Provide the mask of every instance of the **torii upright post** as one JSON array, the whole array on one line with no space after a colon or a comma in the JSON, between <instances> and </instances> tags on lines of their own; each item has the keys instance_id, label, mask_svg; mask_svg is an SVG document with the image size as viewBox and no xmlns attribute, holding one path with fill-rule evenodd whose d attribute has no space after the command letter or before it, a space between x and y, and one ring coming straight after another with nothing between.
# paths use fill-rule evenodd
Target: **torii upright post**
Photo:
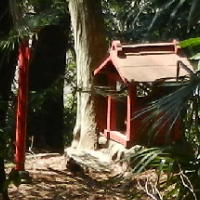
<instances>
[{"instance_id":1,"label":"torii upright post","mask_svg":"<svg viewBox=\"0 0 200 200\"><path fill-rule=\"evenodd\" d=\"M16 127L15 134L16 138L15 143L16 147L15 148L15 161L16 163L15 170L23 172L23 171L25 171L24 163L25 165L25 160L26 140L26 131L27 111L27 105L28 85L28 65L30 53L28 43L28 39L24 39L21 43L19 47L18 66L18 89L17 102L16 123Z\"/></svg>"}]
</instances>

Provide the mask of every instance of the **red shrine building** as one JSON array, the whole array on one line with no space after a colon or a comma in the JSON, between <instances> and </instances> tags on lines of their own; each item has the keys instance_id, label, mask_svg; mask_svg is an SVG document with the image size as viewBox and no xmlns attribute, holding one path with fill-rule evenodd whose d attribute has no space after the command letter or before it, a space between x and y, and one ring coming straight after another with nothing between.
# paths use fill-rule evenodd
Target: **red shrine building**
<instances>
[{"instance_id":1,"label":"red shrine building","mask_svg":"<svg viewBox=\"0 0 200 200\"><path fill-rule=\"evenodd\" d=\"M177 89L181 81L187 80L189 73L183 68L178 69L177 62L181 61L188 67L193 70L192 66L182 52L178 42L174 40L174 41L167 43L158 43L136 44L132 45L128 44L123 44L119 41L113 41L109 50L109 54L107 56L94 71L94 77L95 87L105 92L101 92L96 95L96 98L98 98L96 108L98 129L101 135L122 144L126 147L130 147L135 144L142 143L147 139L148 130L148 126L145 126L144 119L148 114L141 115L140 117L135 117L136 113L144 108L147 104L168 94L172 91ZM177 141L180 137L181 127L180 120L177 120L170 132L171 141ZM154 143L161 145L164 141L166 131L165 128L159 130Z\"/></svg>"}]
</instances>

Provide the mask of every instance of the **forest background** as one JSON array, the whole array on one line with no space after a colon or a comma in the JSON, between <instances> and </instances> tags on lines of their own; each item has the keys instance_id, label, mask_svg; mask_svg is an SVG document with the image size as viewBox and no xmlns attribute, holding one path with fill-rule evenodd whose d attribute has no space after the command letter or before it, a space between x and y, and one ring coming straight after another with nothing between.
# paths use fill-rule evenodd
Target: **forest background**
<instances>
[{"instance_id":1,"label":"forest background","mask_svg":"<svg viewBox=\"0 0 200 200\"><path fill-rule=\"evenodd\" d=\"M16 97L17 93L15 81L15 73L19 43L26 37L30 38L32 42L31 51L31 57L29 67L29 88L28 111L27 138L27 148L33 145L32 149L36 152L64 152L64 146L70 145L73 137L72 145L84 148L94 149L94 145L96 138L95 134L86 134L96 132L94 112L94 104L92 96L93 86L91 72L105 55L109 47L110 42L115 39L120 40L125 43L138 43L168 41L175 39L181 41L190 38L198 38L183 43L187 48L185 51L189 57L196 55L194 65L198 71L198 52L200 21L200 17L197 9L200 3L196 0L191 1L183 0L170 0L163 2L154 0L148 1L144 1L96 0L95 2L91 0L71 0L67 1L59 0L48 0L10 1L2 0L0 4L0 11L1 15L0 20L0 94L1 101L0 105L0 129L1 133L0 138L0 187L2 192L5 179L4 166L4 159L13 159L15 120ZM194 131L196 145L198 147L198 124ZM91 139L84 142L86 137Z\"/></svg>"}]
</instances>

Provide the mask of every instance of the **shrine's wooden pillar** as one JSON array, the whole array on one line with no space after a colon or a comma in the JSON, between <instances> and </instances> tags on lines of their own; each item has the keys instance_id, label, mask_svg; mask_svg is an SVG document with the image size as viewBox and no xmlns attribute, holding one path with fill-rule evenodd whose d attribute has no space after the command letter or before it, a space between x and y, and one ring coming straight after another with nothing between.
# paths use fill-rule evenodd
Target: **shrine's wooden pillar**
<instances>
[{"instance_id":1,"label":"shrine's wooden pillar","mask_svg":"<svg viewBox=\"0 0 200 200\"><path fill-rule=\"evenodd\" d=\"M28 39L24 39L21 43L19 47L18 68L18 76L19 74L18 81L18 88L17 103L16 124L15 137L16 135L15 148L15 160L16 164L15 169L18 171L25 171L24 166L25 160L26 140L26 124L27 106L28 86L28 63L30 54L28 44Z\"/></svg>"},{"instance_id":2,"label":"shrine's wooden pillar","mask_svg":"<svg viewBox=\"0 0 200 200\"><path fill-rule=\"evenodd\" d=\"M129 146L133 144L134 143L135 135L134 136L135 132L135 120L133 118L133 114L136 110L136 102L137 98L136 91L136 84L129 84L128 87L127 104L127 117L126 122L127 120L126 127L126 133L127 141L127 146Z\"/></svg>"},{"instance_id":3,"label":"shrine's wooden pillar","mask_svg":"<svg viewBox=\"0 0 200 200\"><path fill-rule=\"evenodd\" d=\"M111 94L108 97L107 112L107 131L110 131L114 129L116 125L116 117L115 102L114 103L113 98ZM116 81L113 79L109 79L109 88L114 89L115 89L115 87Z\"/></svg>"}]
</instances>

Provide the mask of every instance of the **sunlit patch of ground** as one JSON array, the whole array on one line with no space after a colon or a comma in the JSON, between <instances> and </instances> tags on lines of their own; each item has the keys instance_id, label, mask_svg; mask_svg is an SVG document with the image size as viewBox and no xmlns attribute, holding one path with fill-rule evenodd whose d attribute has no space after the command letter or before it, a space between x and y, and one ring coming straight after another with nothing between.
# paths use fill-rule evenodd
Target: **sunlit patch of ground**
<instances>
[{"instance_id":1,"label":"sunlit patch of ground","mask_svg":"<svg viewBox=\"0 0 200 200\"><path fill-rule=\"evenodd\" d=\"M137 182L134 177L132 180L127 180L123 181L123 183L112 178L109 174L97 172L77 173L73 173L66 169L65 164L66 164L64 156L56 156L54 157L42 157L27 159L26 164L26 170L29 171L30 175L32 178L32 182L28 184L21 184L18 189L13 185L9 185L9 195L12 200L78 200L111 200L148 199L147 197L141 196L141 191L138 190L137 186ZM146 177L145 173L143 177Z\"/></svg>"},{"instance_id":2,"label":"sunlit patch of ground","mask_svg":"<svg viewBox=\"0 0 200 200\"><path fill-rule=\"evenodd\" d=\"M26 170L29 171L32 181L30 184L21 184L18 189L12 185L9 188L9 195L11 199L22 200L62 200L66 199L83 200L126 200L123 190L119 190L118 185L113 185L113 183L108 181L108 175L102 174L95 172L91 172L87 174L74 174L67 170L65 166L65 160L63 156L57 156L50 158L36 158L28 159L26 163Z\"/></svg>"}]
</instances>

